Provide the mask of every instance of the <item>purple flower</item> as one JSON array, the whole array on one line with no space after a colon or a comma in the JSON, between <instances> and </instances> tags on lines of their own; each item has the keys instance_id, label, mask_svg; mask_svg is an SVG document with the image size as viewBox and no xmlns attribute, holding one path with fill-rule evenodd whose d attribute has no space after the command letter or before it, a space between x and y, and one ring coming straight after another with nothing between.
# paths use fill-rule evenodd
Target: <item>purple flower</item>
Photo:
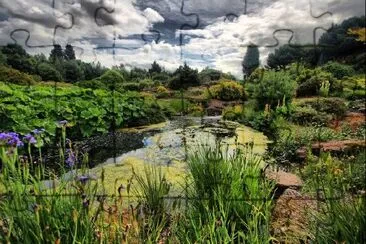
<instances>
[{"instance_id":1,"label":"purple flower","mask_svg":"<svg viewBox=\"0 0 366 244\"><path fill-rule=\"evenodd\" d=\"M76 162L76 157L74 153L70 150L68 153L68 157L65 162L66 163L69 168L70 166L70 168L74 166Z\"/></svg>"},{"instance_id":2,"label":"purple flower","mask_svg":"<svg viewBox=\"0 0 366 244\"><path fill-rule=\"evenodd\" d=\"M0 145L4 145L4 144L9 146L16 147L22 147L24 145L22 141L20 139L18 134L14 132L3 132L1 133L0 134Z\"/></svg>"},{"instance_id":3,"label":"purple flower","mask_svg":"<svg viewBox=\"0 0 366 244\"><path fill-rule=\"evenodd\" d=\"M41 128L43 129L35 129L32 131L35 135L39 135L43 133L45 130L46 129Z\"/></svg>"},{"instance_id":4,"label":"purple flower","mask_svg":"<svg viewBox=\"0 0 366 244\"><path fill-rule=\"evenodd\" d=\"M78 176L77 180L81 182L83 184L85 184L89 179L90 181L90 177L86 175L80 175L82 176Z\"/></svg>"},{"instance_id":5,"label":"purple flower","mask_svg":"<svg viewBox=\"0 0 366 244\"><path fill-rule=\"evenodd\" d=\"M36 144L37 142L35 138L30 134L26 134L28 135L25 135L23 139L28 143L31 144Z\"/></svg>"},{"instance_id":6,"label":"purple flower","mask_svg":"<svg viewBox=\"0 0 366 244\"><path fill-rule=\"evenodd\" d=\"M68 122L67 120L62 120L57 123L61 126L65 126Z\"/></svg>"}]
</instances>

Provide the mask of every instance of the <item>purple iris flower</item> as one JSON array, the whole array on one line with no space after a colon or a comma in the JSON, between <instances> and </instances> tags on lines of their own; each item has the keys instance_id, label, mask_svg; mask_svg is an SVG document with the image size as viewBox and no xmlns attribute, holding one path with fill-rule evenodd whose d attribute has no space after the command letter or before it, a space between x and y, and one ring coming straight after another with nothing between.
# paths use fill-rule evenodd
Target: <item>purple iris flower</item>
<instances>
[{"instance_id":1,"label":"purple iris flower","mask_svg":"<svg viewBox=\"0 0 366 244\"><path fill-rule=\"evenodd\" d=\"M22 147L24 144L20 139L18 134L14 132L4 132L0 133L0 145L4 145L4 144L9 146L18 147Z\"/></svg>"},{"instance_id":2,"label":"purple iris flower","mask_svg":"<svg viewBox=\"0 0 366 244\"><path fill-rule=\"evenodd\" d=\"M74 166L76 162L76 158L75 154L71 151L69 151L68 155L69 153L68 157L65 162L66 162L67 166L71 168L72 167Z\"/></svg>"},{"instance_id":3,"label":"purple iris flower","mask_svg":"<svg viewBox=\"0 0 366 244\"><path fill-rule=\"evenodd\" d=\"M30 134L28 134L24 136L24 140L29 143L32 144L36 144L37 142L35 138Z\"/></svg>"},{"instance_id":4,"label":"purple iris flower","mask_svg":"<svg viewBox=\"0 0 366 244\"><path fill-rule=\"evenodd\" d=\"M39 135L43 133L45 130L46 129L41 128L43 129L35 129L32 131L35 135Z\"/></svg>"},{"instance_id":5,"label":"purple iris flower","mask_svg":"<svg viewBox=\"0 0 366 244\"><path fill-rule=\"evenodd\" d=\"M61 126L65 126L68 122L67 120L62 120L57 123Z\"/></svg>"},{"instance_id":6,"label":"purple iris flower","mask_svg":"<svg viewBox=\"0 0 366 244\"><path fill-rule=\"evenodd\" d=\"M78 176L77 180L81 182L83 184L85 184L89 179L90 181L90 177L86 175L80 175L82 176Z\"/></svg>"}]
</instances>

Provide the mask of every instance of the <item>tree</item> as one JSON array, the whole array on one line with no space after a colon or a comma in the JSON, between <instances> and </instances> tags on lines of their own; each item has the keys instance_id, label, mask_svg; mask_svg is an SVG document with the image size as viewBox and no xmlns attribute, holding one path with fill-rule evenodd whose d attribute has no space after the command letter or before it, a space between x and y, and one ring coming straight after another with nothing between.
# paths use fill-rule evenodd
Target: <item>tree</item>
<instances>
[{"instance_id":1,"label":"tree","mask_svg":"<svg viewBox=\"0 0 366 244\"><path fill-rule=\"evenodd\" d=\"M35 70L34 68L35 66L35 62L34 58L27 54L23 47L17 44L6 44L8 45L2 48L2 53L6 55L7 64L11 66L12 68L17 69L23 72L31 74L34 74Z\"/></svg>"},{"instance_id":2,"label":"tree","mask_svg":"<svg viewBox=\"0 0 366 244\"><path fill-rule=\"evenodd\" d=\"M72 61L68 61L64 62L64 78L66 82L76 82L81 80L85 78L84 77L83 71L75 60L70 60Z\"/></svg>"},{"instance_id":3,"label":"tree","mask_svg":"<svg viewBox=\"0 0 366 244\"><path fill-rule=\"evenodd\" d=\"M68 60L73 60L77 59L75 57L75 53L72 45L68 44L67 44L65 48L64 55L64 57Z\"/></svg>"},{"instance_id":4,"label":"tree","mask_svg":"<svg viewBox=\"0 0 366 244\"><path fill-rule=\"evenodd\" d=\"M50 56L49 58L51 62L55 62L57 60L62 60L64 59L64 55L61 45L57 44L55 44L53 49L51 51Z\"/></svg>"},{"instance_id":5,"label":"tree","mask_svg":"<svg viewBox=\"0 0 366 244\"><path fill-rule=\"evenodd\" d=\"M42 80L45 81L61 81L62 78L60 73L51 65L46 63L40 63L42 64L38 65L37 72L38 70L38 75L41 76Z\"/></svg>"},{"instance_id":6,"label":"tree","mask_svg":"<svg viewBox=\"0 0 366 244\"><path fill-rule=\"evenodd\" d=\"M249 45L246 53L243 60L242 65L244 76L247 77L259 66L259 53L258 46L254 45Z\"/></svg>"},{"instance_id":7,"label":"tree","mask_svg":"<svg viewBox=\"0 0 366 244\"><path fill-rule=\"evenodd\" d=\"M84 63L83 61L81 66L83 70L85 80L91 80L96 78L99 77L105 73L107 69L100 64L100 62L93 63L95 62L89 63Z\"/></svg>"},{"instance_id":8,"label":"tree","mask_svg":"<svg viewBox=\"0 0 366 244\"><path fill-rule=\"evenodd\" d=\"M104 84L106 84L109 89L116 89L117 86L125 81L124 77L116 70L112 69L106 71L102 76L97 79L101 80Z\"/></svg>"},{"instance_id":9,"label":"tree","mask_svg":"<svg viewBox=\"0 0 366 244\"><path fill-rule=\"evenodd\" d=\"M188 63L184 63L184 66L180 66L174 73L174 77L170 80L169 85L172 89L179 89L183 88L184 89L189 87L190 86L196 86L200 84L198 76L198 71L196 70L191 69L187 64Z\"/></svg>"},{"instance_id":10,"label":"tree","mask_svg":"<svg viewBox=\"0 0 366 244\"><path fill-rule=\"evenodd\" d=\"M161 73L162 71L162 69L160 65L155 61L154 61L151 66L151 67L148 72L151 74L156 73Z\"/></svg>"},{"instance_id":11,"label":"tree","mask_svg":"<svg viewBox=\"0 0 366 244\"><path fill-rule=\"evenodd\" d=\"M5 55L1 52L1 49L0 51L0 65L3 65L7 63L7 59Z\"/></svg>"},{"instance_id":12,"label":"tree","mask_svg":"<svg viewBox=\"0 0 366 244\"><path fill-rule=\"evenodd\" d=\"M302 48L292 47L287 44L282 46L277 49L275 49L275 52L270 54L268 57L267 62L267 66L270 68L278 69L279 68L284 68L288 65L292 63L302 61L305 55L305 51Z\"/></svg>"},{"instance_id":13,"label":"tree","mask_svg":"<svg viewBox=\"0 0 366 244\"><path fill-rule=\"evenodd\" d=\"M327 32L322 35L319 40L319 44L322 48L322 52L324 53L325 57L325 61L330 60L336 58L347 56L354 53L361 53L364 51L364 47L363 42L357 41L355 37L349 35L348 30L351 29L357 29L365 27L365 16L360 17L353 17L343 21L340 25L335 25Z\"/></svg>"},{"instance_id":14,"label":"tree","mask_svg":"<svg viewBox=\"0 0 366 244\"><path fill-rule=\"evenodd\" d=\"M256 100L259 109L264 109L267 104L273 108L284 100L288 104L294 96L296 92L296 83L290 76L287 72L281 71L277 72L273 71L265 71L263 77L258 83L253 84L254 86L252 97Z\"/></svg>"}]
</instances>

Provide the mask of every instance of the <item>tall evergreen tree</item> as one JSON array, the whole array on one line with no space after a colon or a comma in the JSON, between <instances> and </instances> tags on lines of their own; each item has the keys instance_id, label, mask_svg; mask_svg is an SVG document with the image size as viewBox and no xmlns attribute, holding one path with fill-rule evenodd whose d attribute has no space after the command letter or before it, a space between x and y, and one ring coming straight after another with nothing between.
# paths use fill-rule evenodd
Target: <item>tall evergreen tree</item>
<instances>
[{"instance_id":1,"label":"tall evergreen tree","mask_svg":"<svg viewBox=\"0 0 366 244\"><path fill-rule=\"evenodd\" d=\"M74 60L76 59L74 50L72 45L68 44L67 44L65 48L64 55L67 60Z\"/></svg>"},{"instance_id":2,"label":"tall evergreen tree","mask_svg":"<svg viewBox=\"0 0 366 244\"><path fill-rule=\"evenodd\" d=\"M152 63L150 70L149 68L149 72L150 74L155 73L161 73L162 71L162 69L160 65L155 61Z\"/></svg>"},{"instance_id":3,"label":"tall evergreen tree","mask_svg":"<svg viewBox=\"0 0 366 244\"><path fill-rule=\"evenodd\" d=\"M244 57L242 64L243 72L245 77L248 77L259 65L259 53L258 46L252 44L248 46L247 51Z\"/></svg>"},{"instance_id":4,"label":"tall evergreen tree","mask_svg":"<svg viewBox=\"0 0 366 244\"><path fill-rule=\"evenodd\" d=\"M64 59L64 55L61 45L57 44L55 44L53 49L51 51L50 56L49 58L51 62L55 62L58 58L58 60L62 60Z\"/></svg>"}]
</instances>

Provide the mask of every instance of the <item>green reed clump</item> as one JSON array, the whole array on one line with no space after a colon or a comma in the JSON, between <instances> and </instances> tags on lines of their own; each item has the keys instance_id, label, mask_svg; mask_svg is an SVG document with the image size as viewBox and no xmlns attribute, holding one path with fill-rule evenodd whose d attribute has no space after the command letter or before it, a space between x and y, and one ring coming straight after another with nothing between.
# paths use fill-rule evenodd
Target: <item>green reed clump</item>
<instances>
[{"instance_id":1,"label":"green reed clump","mask_svg":"<svg viewBox=\"0 0 366 244\"><path fill-rule=\"evenodd\" d=\"M364 152L361 153L355 157L338 159L330 156L330 154L321 154L319 159L309 155L307 165L304 170L305 185L305 189L311 193L316 193L318 200L318 208L310 212L310 229L311 237L315 243L365 243L366 239L366 204L365 183L359 181L364 178L365 172L364 159Z\"/></svg>"},{"instance_id":2,"label":"green reed clump","mask_svg":"<svg viewBox=\"0 0 366 244\"><path fill-rule=\"evenodd\" d=\"M225 243L233 241L247 243L263 243L267 242L271 239L269 231L270 215L272 204L272 195L273 185L262 176L262 164L260 158L239 152L235 152L231 155L222 151L220 148L213 148L201 147L189 155L188 162L189 177L187 181L187 191L188 203L185 210L185 215L178 225L177 230L179 239L184 242L194 242Z\"/></svg>"}]
</instances>

